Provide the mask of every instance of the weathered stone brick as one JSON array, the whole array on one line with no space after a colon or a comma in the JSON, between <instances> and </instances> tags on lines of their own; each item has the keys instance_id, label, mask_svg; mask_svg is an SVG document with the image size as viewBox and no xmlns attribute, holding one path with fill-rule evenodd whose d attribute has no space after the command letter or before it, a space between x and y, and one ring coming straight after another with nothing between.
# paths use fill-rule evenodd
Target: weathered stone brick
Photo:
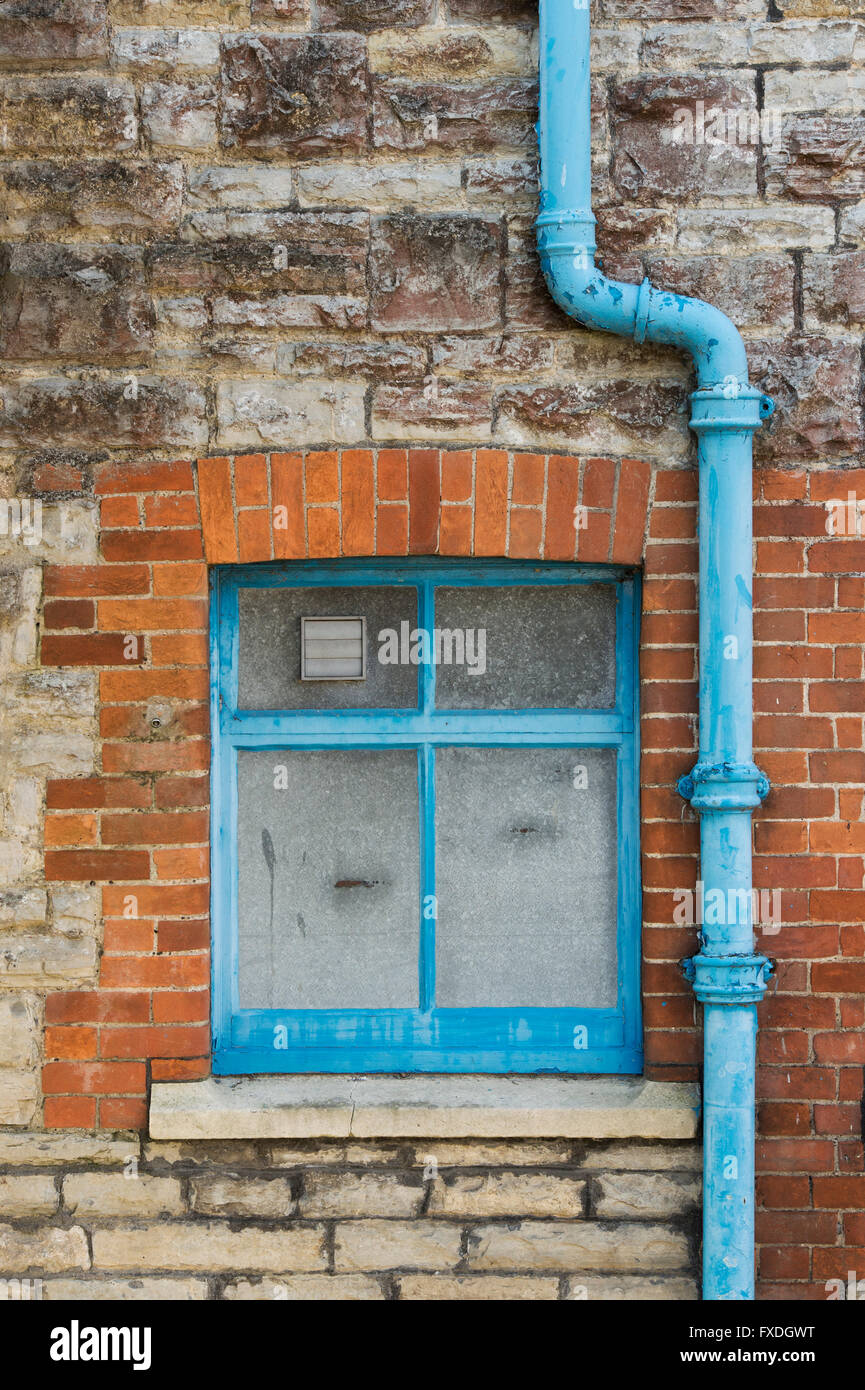
<instances>
[{"instance_id":1,"label":"weathered stone brick","mask_svg":"<svg viewBox=\"0 0 865 1390\"><path fill-rule=\"evenodd\" d=\"M220 24L237 27L247 22L249 13L249 0L111 0L112 18L114 23L152 24L156 26L175 24Z\"/></svg>"},{"instance_id":2,"label":"weathered stone brick","mask_svg":"<svg viewBox=\"0 0 865 1390\"><path fill-rule=\"evenodd\" d=\"M429 22L433 14L434 0L322 0L318 7L318 23L325 29L345 29L357 32L369 32L380 29L415 27Z\"/></svg>"},{"instance_id":3,"label":"weathered stone brick","mask_svg":"<svg viewBox=\"0 0 865 1390\"><path fill-rule=\"evenodd\" d=\"M335 1265L337 1272L401 1269L435 1270L453 1268L460 1259L460 1229L458 1225L429 1220L415 1220L407 1223L385 1220L342 1221L336 1226L335 1245Z\"/></svg>"},{"instance_id":4,"label":"weathered stone brick","mask_svg":"<svg viewBox=\"0 0 865 1390\"><path fill-rule=\"evenodd\" d=\"M0 1067L29 1069L33 1067L38 1056L40 1017L39 1001L35 995L17 991L13 993L0 995Z\"/></svg>"},{"instance_id":5,"label":"weathered stone brick","mask_svg":"<svg viewBox=\"0 0 865 1390\"><path fill-rule=\"evenodd\" d=\"M228 1283L223 1290L223 1298L230 1301L383 1301L385 1296L380 1284L373 1278L361 1275L310 1274L274 1279L264 1278L255 1282L244 1280Z\"/></svg>"},{"instance_id":6,"label":"weathered stone brick","mask_svg":"<svg viewBox=\"0 0 865 1390\"><path fill-rule=\"evenodd\" d=\"M537 117L537 84L533 81L515 79L494 81L478 85L421 84L403 79L377 76L373 78L372 95L373 143L379 148L412 151L440 148L469 152L494 148L533 149L536 143L535 124Z\"/></svg>"},{"instance_id":7,"label":"weathered stone brick","mask_svg":"<svg viewBox=\"0 0 865 1390\"><path fill-rule=\"evenodd\" d=\"M487 1174L446 1176L433 1181L427 1210L430 1215L463 1216L467 1218L505 1216L516 1218L528 1216L575 1218L581 1216L586 1182L562 1175L499 1171Z\"/></svg>"},{"instance_id":8,"label":"weathered stone brick","mask_svg":"<svg viewBox=\"0 0 865 1390\"><path fill-rule=\"evenodd\" d=\"M303 382L261 381L220 382L217 391L217 405L219 424L219 442L226 448L257 448L263 445L310 444L329 446L342 441L354 442L364 436L364 383L332 383L304 378Z\"/></svg>"},{"instance_id":9,"label":"weathered stone brick","mask_svg":"<svg viewBox=\"0 0 865 1390\"><path fill-rule=\"evenodd\" d=\"M468 1263L475 1269L610 1270L652 1272L687 1268L690 1261L687 1238L684 1234L663 1225L638 1222L620 1223L609 1227L592 1223L532 1221L515 1225L488 1225L478 1227L470 1233Z\"/></svg>"},{"instance_id":10,"label":"weathered stone brick","mask_svg":"<svg viewBox=\"0 0 865 1390\"><path fill-rule=\"evenodd\" d=\"M223 40L221 138L225 146L239 145L252 150L276 149L299 156L363 148L366 142L367 75L365 43L355 36L315 36L307 38L260 37L230 37Z\"/></svg>"},{"instance_id":11,"label":"weathered stone brick","mask_svg":"<svg viewBox=\"0 0 865 1390\"><path fill-rule=\"evenodd\" d=\"M537 7L533 0L447 0L448 16L460 22L467 20L478 21L495 20L510 23L520 22L535 25L537 21Z\"/></svg>"},{"instance_id":12,"label":"weathered stone brick","mask_svg":"<svg viewBox=\"0 0 865 1390\"><path fill-rule=\"evenodd\" d=\"M193 149L206 148L216 143L217 129L217 89L209 80L199 83L157 82L145 84L141 96L142 121L146 136L154 146Z\"/></svg>"},{"instance_id":13,"label":"weathered stone brick","mask_svg":"<svg viewBox=\"0 0 865 1390\"><path fill-rule=\"evenodd\" d=\"M125 1138L115 1138L108 1134L96 1136L54 1131L12 1134L0 1132L0 1165L7 1166L21 1165L27 1167L56 1167L65 1169L74 1164L84 1164L101 1167L122 1166L139 1155L138 1141Z\"/></svg>"},{"instance_id":14,"label":"weathered stone brick","mask_svg":"<svg viewBox=\"0 0 865 1390\"><path fill-rule=\"evenodd\" d=\"M191 1210L209 1215L219 1216L257 1218L283 1218L295 1215L297 1205L292 1195L291 1184L286 1178L266 1179L212 1176L192 1179L190 1186L190 1200Z\"/></svg>"},{"instance_id":15,"label":"weathered stone brick","mask_svg":"<svg viewBox=\"0 0 865 1390\"><path fill-rule=\"evenodd\" d=\"M602 74L607 72L620 74L629 69L639 68L642 32L635 27L615 29L593 25L591 35L590 65L592 73Z\"/></svg>"},{"instance_id":16,"label":"weathered stone brick","mask_svg":"<svg viewBox=\"0 0 865 1390\"><path fill-rule=\"evenodd\" d=\"M684 417L688 392L682 383L644 382L624 379L606 382L588 382L565 386L512 386L497 390L498 436L504 440L529 445L543 439L572 445L580 452L602 453L602 447L625 453L674 449L680 452L685 445Z\"/></svg>"},{"instance_id":17,"label":"weathered stone brick","mask_svg":"<svg viewBox=\"0 0 865 1390\"><path fill-rule=\"evenodd\" d=\"M860 245L865 244L865 202L850 207L844 208L841 214L841 225L840 232L842 245Z\"/></svg>"},{"instance_id":18,"label":"weathered stone brick","mask_svg":"<svg viewBox=\"0 0 865 1390\"><path fill-rule=\"evenodd\" d=\"M38 1078L35 1070L23 1070L19 1067L11 1068L0 1068L0 1124L25 1126L32 1123L36 1114L39 1098L39 1089ZM0 939L0 964L2 964L2 939Z\"/></svg>"},{"instance_id":19,"label":"weathered stone brick","mask_svg":"<svg viewBox=\"0 0 865 1390\"><path fill-rule=\"evenodd\" d=\"M18 1174L14 1175L0 1175L0 1207L5 1217L28 1220L51 1215L58 1209L59 1197L54 1178L49 1175Z\"/></svg>"},{"instance_id":20,"label":"weathered stone brick","mask_svg":"<svg viewBox=\"0 0 865 1390\"><path fill-rule=\"evenodd\" d=\"M314 342L285 344L279 349L277 361L280 375L308 374L320 377L365 377L370 380L396 382L418 380L426 374L426 355L420 347L395 341L385 343L338 340L319 340Z\"/></svg>"},{"instance_id":21,"label":"weathered stone brick","mask_svg":"<svg viewBox=\"0 0 865 1390\"><path fill-rule=\"evenodd\" d=\"M209 1273L255 1270L278 1273L299 1270L323 1270L326 1265L323 1228L266 1229L248 1228L232 1232L224 1223L172 1223L118 1227L93 1232L93 1268L142 1271L150 1269L187 1270Z\"/></svg>"},{"instance_id":22,"label":"weathered stone brick","mask_svg":"<svg viewBox=\"0 0 865 1390\"><path fill-rule=\"evenodd\" d=\"M152 342L154 311L145 283L141 251L136 248L100 246L42 246L30 244L11 248L4 261L0 285L0 339L5 356L12 359L69 358L87 361L122 359L146 360Z\"/></svg>"},{"instance_id":23,"label":"weathered stone brick","mask_svg":"<svg viewBox=\"0 0 865 1390\"><path fill-rule=\"evenodd\" d=\"M492 396L489 388L470 383L441 381L433 377L424 385L380 386L375 390L372 409L372 430L374 438L423 440L440 437L468 441L482 441L490 438L492 419Z\"/></svg>"},{"instance_id":24,"label":"weathered stone brick","mask_svg":"<svg viewBox=\"0 0 865 1390\"><path fill-rule=\"evenodd\" d=\"M596 235L599 259L603 260L606 254L619 255L625 252L672 245L675 240L676 218L672 210L644 208L629 205L598 208L596 223Z\"/></svg>"},{"instance_id":25,"label":"weathered stone brick","mask_svg":"<svg viewBox=\"0 0 865 1390\"><path fill-rule=\"evenodd\" d=\"M201 1168L231 1166L254 1168L261 1166L263 1159L258 1146L252 1142L238 1141L210 1141L197 1140L188 1142L180 1141L149 1141L144 1145L143 1156L149 1165L154 1166L160 1171L164 1168L171 1172L176 1167L193 1171Z\"/></svg>"},{"instance_id":26,"label":"weathered stone brick","mask_svg":"<svg viewBox=\"0 0 865 1390\"><path fill-rule=\"evenodd\" d=\"M862 24L855 21L833 20L818 22L803 20L791 20L750 24L747 31L749 61L753 64L825 64L851 61L861 57L863 40ZM724 26L728 33L730 26Z\"/></svg>"},{"instance_id":27,"label":"weathered stone brick","mask_svg":"<svg viewBox=\"0 0 865 1390\"><path fill-rule=\"evenodd\" d=\"M518 1143L499 1141L453 1141L431 1144L429 1148L415 1150L415 1165L436 1178L440 1170L452 1167L474 1167L486 1169L508 1166L548 1166L570 1164L572 1156L572 1146L565 1141L555 1142L522 1141Z\"/></svg>"},{"instance_id":28,"label":"weathered stone brick","mask_svg":"<svg viewBox=\"0 0 865 1390\"><path fill-rule=\"evenodd\" d=\"M829 249L835 242L834 214L830 208L793 206L743 208L681 209L678 214L677 248L685 253L702 254L712 253L736 256L790 249L808 248L815 250Z\"/></svg>"},{"instance_id":29,"label":"weathered stone brick","mask_svg":"<svg viewBox=\"0 0 865 1390\"><path fill-rule=\"evenodd\" d=\"M315 1218L370 1217L412 1217L419 1215L425 1194L420 1178L416 1184L410 1186L400 1175L379 1173L339 1174L312 1170L306 1173L299 1208L300 1216Z\"/></svg>"},{"instance_id":30,"label":"weathered stone brick","mask_svg":"<svg viewBox=\"0 0 865 1390\"><path fill-rule=\"evenodd\" d=\"M106 57L108 51L107 0L4 0L0 7L0 59L13 60L18 67L30 62L84 61Z\"/></svg>"},{"instance_id":31,"label":"weathered stone brick","mask_svg":"<svg viewBox=\"0 0 865 1390\"><path fill-rule=\"evenodd\" d=\"M584 1169L604 1171L617 1170L656 1171L702 1171L702 1150L699 1144L649 1144L639 1143L619 1144L613 1143L593 1145L578 1158L579 1166Z\"/></svg>"},{"instance_id":32,"label":"weathered stone brick","mask_svg":"<svg viewBox=\"0 0 865 1390\"><path fill-rule=\"evenodd\" d=\"M402 1275L398 1278L400 1300L451 1301L546 1301L557 1299L559 1294L559 1279L550 1277L502 1276L497 1275Z\"/></svg>"},{"instance_id":33,"label":"weathered stone brick","mask_svg":"<svg viewBox=\"0 0 865 1390\"><path fill-rule=\"evenodd\" d=\"M764 102L766 110L773 113L804 112L819 112L825 115L856 115L861 113L865 99L865 71L849 64L844 71L800 71L784 68L766 72L764 80Z\"/></svg>"},{"instance_id":34,"label":"weathered stone brick","mask_svg":"<svg viewBox=\"0 0 865 1390\"><path fill-rule=\"evenodd\" d=\"M47 895L44 889L32 888L0 894L0 926L40 926L44 924L48 916ZM19 574L1 576L0 582L0 604L2 608L2 620L5 621L13 603L17 604L21 594ZM7 664L14 659L10 653ZM7 608L7 593L11 602ZM2 1059L2 1044L0 1044L0 1059ZM0 1027L0 1038L4 1030Z\"/></svg>"},{"instance_id":35,"label":"weathered stone brick","mask_svg":"<svg viewBox=\"0 0 865 1390\"><path fill-rule=\"evenodd\" d=\"M63 1198L65 1208L79 1219L121 1217L157 1217L178 1214L184 1210L180 1181L174 1178L158 1177L136 1171L129 1174L85 1173L71 1174L63 1179Z\"/></svg>"},{"instance_id":36,"label":"weathered stone brick","mask_svg":"<svg viewBox=\"0 0 865 1390\"><path fill-rule=\"evenodd\" d=\"M176 379L140 377L131 386L127 380L72 380L60 377L22 380L3 389L4 410L0 427L0 444L13 445L17 442L91 446L95 440L110 440L114 447L178 449L206 444L208 432L203 391L199 386Z\"/></svg>"},{"instance_id":37,"label":"weathered stone brick","mask_svg":"<svg viewBox=\"0 0 865 1390\"><path fill-rule=\"evenodd\" d=\"M27 161L0 166L0 193L6 234L17 236L32 233L48 235L71 226L90 232L125 233L140 230L164 230L176 226L180 219L183 183L182 166L177 162L124 162L112 160L92 160L63 165L46 161Z\"/></svg>"},{"instance_id":38,"label":"weathered stone brick","mask_svg":"<svg viewBox=\"0 0 865 1390\"><path fill-rule=\"evenodd\" d=\"M155 73L160 72L173 73L177 68L190 67L199 69L217 67L220 54L220 37L218 32L201 29L161 29L120 27L113 30L111 42L111 55L114 68L128 68L135 72Z\"/></svg>"},{"instance_id":39,"label":"weathered stone brick","mask_svg":"<svg viewBox=\"0 0 865 1390\"><path fill-rule=\"evenodd\" d=\"M550 370L554 364L555 344L551 339L534 335L522 335L514 333L482 338L455 336L447 336L435 341L432 346L432 367L447 376L454 375L504 377L521 376L529 372L533 379L537 374Z\"/></svg>"},{"instance_id":40,"label":"weathered stone brick","mask_svg":"<svg viewBox=\"0 0 865 1390\"><path fill-rule=\"evenodd\" d=\"M0 1224L0 1266L7 1275L35 1272L54 1273L74 1269L90 1269L90 1260L85 1232L79 1225L67 1229L43 1228L33 1231L24 1231Z\"/></svg>"},{"instance_id":41,"label":"weathered stone brick","mask_svg":"<svg viewBox=\"0 0 865 1390\"><path fill-rule=\"evenodd\" d=\"M855 344L818 337L803 338L777 343L748 344L752 381L775 400L776 409L768 424L754 437L755 458L785 460L819 458L828 455L853 453L859 444L861 424L859 393L859 352Z\"/></svg>"},{"instance_id":42,"label":"weathered stone brick","mask_svg":"<svg viewBox=\"0 0 865 1390\"><path fill-rule=\"evenodd\" d=\"M863 322L865 318L865 251L838 253L833 256L808 256L803 259L803 291L806 322L809 326L837 323L845 326Z\"/></svg>"},{"instance_id":43,"label":"weathered stone brick","mask_svg":"<svg viewBox=\"0 0 865 1390\"><path fill-rule=\"evenodd\" d=\"M573 1300L600 1301L695 1301L700 1299L696 1280L688 1278L641 1276L604 1276L581 1272L570 1276L568 1298Z\"/></svg>"},{"instance_id":44,"label":"weathered stone brick","mask_svg":"<svg viewBox=\"0 0 865 1390\"><path fill-rule=\"evenodd\" d=\"M103 151L124 151L135 147L138 135L134 88L130 82L70 76L61 78L9 77L0 82L0 128L4 133L5 148L18 154L35 153L66 153L79 155L90 147Z\"/></svg>"},{"instance_id":45,"label":"weathered stone brick","mask_svg":"<svg viewBox=\"0 0 865 1390\"><path fill-rule=\"evenodd\" d=\"M42 1296L45 1301L76 1301L91 1302L114 1301L132 1302L143 1301L204 1301L208 1295L207 1281L203 1279L146 1277L118 1278L85 1278L44 1280Z\"/></svg>"},{"instance_id":46,"label":"weathered stone brick","mask_svg":"<svg viewBox=\"0 0 865 1390\"><path fill-rule=\"evenodd\" d=\"M500 322L501 234L497 224L468 216L414 217L406 214L373 219L370 257L371 325L380 330L420 329L426 331L452 331L458 329L486 329Z\"/></svg>"},{"instance_id":47,"label":"weathered stone brick","mask_svg":"<svg viewBox=\"0 0 865 1390\"><path fill-rule=\"evenodd\" d=\"M764 18L765 10L761 0L605 0L604 10L606 17L631 21L642 19L670 21L687 21L705 19Z\"/></svg>"},{"instance_id":48,"label":"weathered stone brick","mask_svg":"<svg viewBox=\"0 0 865 1390\"><path fill-rule=\"evenodd\" d=\"M77 884L53 884L50 889L51 907L51 917L54 930L65 935L77 936L94 934L101 919L101 895L98 888Z\"/></svg>"},{"instance_id":49,"label":"weathered stone brick","mask_svg":"<svg viewBox=\"0 0 865 1390\"><path fill-rule=\"evenodd\" d=\"M490 28L479 32L461 28L396 31L395 29L372 35L369 41L369 61L371 71L421 81L476 80L503 76L533 76L537 69L537 56L532 36L520 29Z\"/></svg>"},{"instance_id":50,"label":"weathered stone brick","mask_svg":"<svg viewBox=\"0 0 865 1390\"><path fill-rule=\"evenodd\" d=\"M298 199L302 207L336 203L375 210L395 207L404 208L415 205L424 209L455 206L461 202L462 186L460 165L455 161L449 164L420 163L416 162L380 165L358 164L348 165L329 162L321 165L301 167L297 174Z\"/></svg>"},{"instance_id":51,"label":"weathered stone brick","mask_svg":"<svg viewBox=\"0 0 865 1390\"><path fill-rule=\"evenodd\" d=\"M265 209L287 207L293 199L293 170L263 165L198 166L188 169L188 182L187 205L193 210L211 211L215 209Z\"/></svg>"},{"instance_id":52,"label":"weathered stone brick","mask_svg":"<svg viewBox=\"0 0 865 1390\"><path fill-rule=\"evenodd\" d=\"M744 25L691 22L687 23L667 23L651 27L643 35L639 50L640 61L643 66L669 72L681 69L689 71L704 65L727 68L753 61L748 40L750 32Z\"/></svg>"},{"instance_id":53,"label":"weathered stone brick","mask_svg":"<svg viewBox=\"0 0 865 1390\"><path fill-rule=\"evenodd\" d=\"M526 159L486 157L482 159L468 161L464 167L464 187L466 196L470 203L512 207L516 203L523 209L534 208L538 200L538 166L534 159Z\"/></svg>"},{"instance_id":54,"label":"weathered stone brick","mask_svg":"<svg viewBox=\"0 0 865 1390\"><path fill-rule=\"evenodd\" d=\"M593 1199L593 1213L599 1217L613 1219L646 1218L663 1218L691 1213L699 1204L701 1184L699 1178L690 1176L675 1177L665 1174L632 1172L625 1174L602 1173L597 1180L597 1191Z\"/></svg>"},{"instance_id":55,"label":"weathered stone brick","mask_svg":"<svg viewBox=\"0 0 865 1390\"><path fill-rule=\"evenodd\" d=\"M306 27L309 21L310 11L310 0L251 0L251 17L264 25L283 22L295 27Z\"/></svg>"},{"instance_id":56,"label":"weathered stone brick","mask_svg":"<svg viewBox=\"0 0 865 1390\"><path fill-rule=\"evenodd\" d=\"M614 82L611 115L614 144L613 181L622 193L641 202L651 202L654 198L743 196L756 193L757 143L738 144L718 136L711 144L713 112L732 112L747 122L756 109L755 85L744 76L727 78L708 74L658 76L644 75ZM703 103L706 128L698 127L699 102Z\"/></svg>"},{"instance_id":57,"label":"weathered stone brick","mask_svg":"<svg viewBox=\"0 0 865 1390\"><path fill-rule=\"evenodd\" d=\"M785 118L782 136L765 150L767 194L771 197L787 197L815 202L862 198L865 191L865 116L810 115Z\"/></svg>"},{"instance_id":58,"label":"weathered stone brick","mask_svg":"<svg viewBox=\"0 0 865 1390\"><path fill-rule=\"evenodd\" d=\"M151 280L157 287L183 291L218 289L350 297L366 302L365 265L369 226L367 214L288 212L194 214L191 225L203 240L160 244L150 252Z\"/></svg>"},{"instance_id":59,"label":"weathered stone brick","mask_svg":"<svg viewBox=\"0 0 865 1390\"><path fill-rule=\"evenodd\" d=\"M573 330L573 322L555 303L547 290L536 249L534 233L515 230L508 227L508 249L505 264L505 320L509 329L524 329Z\"/></svg>"},{"instance_id":60,"label":"weathered stone brick","mask_svg":"<svg viewBox=\"0 0 865 1390\"><path fill-rule=\"evenodd\" d=\"M0 935L0 979L6 986L51 987L91 979L95 974L97 959L96 943L91 940L25 932ZM80 753L75 748L66 760L66 771L72 771L70 763L77 760L79 774L92 768L92 748L85 762L86 747L82 738ZM43 745L45 770L59 771L44 740L37 755L41 758ZM61 741L58 737L55 741L59 748Z\"/></svg>"},{"instance_id":61,"label":"weathered stone brick","mask_svg":"<svg viewBox=\"0 0 865 1390\"><path fill-rule=\"evenodd\" d=\"M666 257L649 257L646 271L655 285L683 295L698 297L722 309L740 326L768 325L774 330L793 327L794 269L792 259L780 256L744 259L713 256L683 259Z\"/></svg>"},{"instance_id":62,"label":"weathered stone brick","mask_svg":"<svg viewBox=\"0 0 865 1390\"><path fill-rule=\"evenodd\" d=\"M222 296L212 301L212 321L215 328L282 329L307 329L317 327L325 329L360 329L366 324L366 304L364 300L352 296L317 294L298 295L283 294L264 297Z\"/></svg>"}]
</instances>

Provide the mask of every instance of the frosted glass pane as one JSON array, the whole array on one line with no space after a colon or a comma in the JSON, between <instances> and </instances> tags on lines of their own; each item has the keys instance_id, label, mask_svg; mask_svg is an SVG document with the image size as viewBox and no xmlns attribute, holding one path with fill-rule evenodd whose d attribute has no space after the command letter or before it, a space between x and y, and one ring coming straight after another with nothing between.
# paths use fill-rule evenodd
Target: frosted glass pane
<instances>
[{"instance_id":1,"label":"frosted glass pane","mask_svg":"<svg viewBox=\"0 0 865 1390\"><path fill-rule=\"evenodd\" d=\"M437 900L436 1003L439 1007L482 1006L604 1007L616 1004L617 851L615 750L607 749L517 749L443 748L436 752Z\"/></svg>"},{"instance_id":2,"label":"frosted glass pane","mask_svg":"<svg viewBox=\"0 0 865 1390\"><path fill-rule=\"evenodd\" d=\"M420 894L417 759L415 750L345 750L238 752L239 951L239 995L241 1008L362 1008L417 1007Z\"/></svg>"},{"instance_id":3,"label":"frosted glass pane","mask_svg":"<svg viewBox=\"0 0 865 1390\"><path fill-rule=\"evenodd\" d=\"M381 664L378 659L380 647L379 634L384 628L399 631L401 622L409 622L411 630L417 627L417 588L394 586L362 587L243 589L239 590L239 709L286 709L417 708L418 667L410 664ZM366 678L361 681L316 682L300 680L301 617L366 617Z\"/></svg>"},{"instance_id":4,"label":"frosted glass pane","mask_svg":"<svg viewBox=\"0 0 865 1390\"><path fill-rule=\"evenodd\" d=\"M472 636L463 638L474 663L441 660L436 669L436 705L444 708L611 708L615 702L616 591L612 584L585 585L436 588L436 625L439 631L470 630ZM479 629L484 634L485 660L479 661ZM452 653L452 643L441 637L443 658Z\"/></svg>"}]
</instances>

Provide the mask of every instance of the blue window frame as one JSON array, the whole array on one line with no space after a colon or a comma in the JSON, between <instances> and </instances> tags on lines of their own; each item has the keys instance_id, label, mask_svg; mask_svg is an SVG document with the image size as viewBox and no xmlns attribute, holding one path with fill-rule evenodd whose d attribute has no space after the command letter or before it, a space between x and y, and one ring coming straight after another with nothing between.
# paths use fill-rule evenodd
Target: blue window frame
<instances>
[{"instance_id":1,"label":"blue window frame","mask_svg":"<svg viewBox=\"0 0 865 1390\"><path fill-rule=\"evenodd\" d=\"M525 562L403 559L215 567L211 572L213 1066L216 1074L331 1072L639 1073L642 1069L638 777L637 603L639 579L633 572L609 566L547 565ZM616 820L616 918L615 1003L602 1007L438 1007L436 1003L436 918L423 908L435 895L436 849L435 789L437 752L456 747L615 750ZM241 1008L238 984L238 758L246 749L279 752L322 749L416 750L420 857L417 914L417 1008ZM352 601L351 588L395 585L417 591L418 627L431 633L435 625L435 595L439 587L608 584L615 589L615 698L609 709L437 709L435 664L419 664L415 708L301 708L274 710L239 707L239 590L321 587L346 587L345 615L362 611Z\"/></svg>"}]
</instances>

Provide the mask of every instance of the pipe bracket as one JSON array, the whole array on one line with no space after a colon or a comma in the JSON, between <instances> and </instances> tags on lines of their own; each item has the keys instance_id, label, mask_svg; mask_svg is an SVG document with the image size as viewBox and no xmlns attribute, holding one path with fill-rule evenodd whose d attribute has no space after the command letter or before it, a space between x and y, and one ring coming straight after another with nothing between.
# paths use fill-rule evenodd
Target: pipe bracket
<instances>
[{"instance_id":1,"label":"pipe bracket","mask_svg":"<svg viewBox=\"0 0 865 1390\"><path fill-rule=\"evenodd\" d=\"M680 778L677 785L678 793L697 811L751 811L757 808L767 796L770 789L770 781L753 762L746 763L724 762L716 764L701 761L696 764L691 773Z\"/></svg>"},{"instance_id":2,"label":"pipe bracket","mask_svg":"<svg viewBox=\"0 0 865 1390\"><path fill-rule=\"evenodd\" d=\"M738 1005L760 1002L766 992L768 979L774 967L766 957L757 955L739 956L714 956L701 953L680 963L683 973L692 984L696 997L703 1003Z\"/></svg>"}]
</instances>

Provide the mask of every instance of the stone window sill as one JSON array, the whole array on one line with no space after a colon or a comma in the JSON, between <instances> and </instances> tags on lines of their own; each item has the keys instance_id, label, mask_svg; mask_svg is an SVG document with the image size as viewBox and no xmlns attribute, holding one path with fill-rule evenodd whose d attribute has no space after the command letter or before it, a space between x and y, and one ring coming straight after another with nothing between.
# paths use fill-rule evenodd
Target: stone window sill
<instances>
[{"instance_id":1,"label":"stone window sill","mask_svg":"<svg viewBox=\"0 0 865 1390\"><path fill-rule=\"evenodd\" d=\"M311 1074L288 1076L213 1077L198 1081L153 1084L150 1105L150 1131L152 1139L461 1138L692 1139L698 1130L701 1094L697 1084L654 1082L632 1077L508 1076L466 1075L356 1076Z\"/></svg>"}]
</instances>

